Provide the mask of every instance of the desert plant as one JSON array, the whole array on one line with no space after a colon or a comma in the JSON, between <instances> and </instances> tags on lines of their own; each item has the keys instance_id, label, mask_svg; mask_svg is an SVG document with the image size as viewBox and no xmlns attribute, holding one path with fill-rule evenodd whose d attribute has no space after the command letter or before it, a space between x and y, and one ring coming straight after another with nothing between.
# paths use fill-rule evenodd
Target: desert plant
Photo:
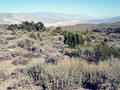
<instances>
[{"instance_id":1,"label":"desert plant","mask_svg":"<svg viewBox=\"0 0 120 90\"><path fill-rule=\"evenodd\" d=\"M104 38L104 42L108 42L108 39L106 38Z\"/></svg>"},{"instance_id":2,"label":"desert plant","mask_svg":"<svg viewBox=\"0 0 120 90\"><path fill-rule=\"evenodd\" d=\"M101 42L100 44L95 47L95 53L97 57L98 55L99 59L103 60L111 56L112 55L112 51L108 45L104 42Z\"/></svg>"},{"instance_id":3,"label":"desert plant","mask_svg":"<svg viewBox=\"0 0 120 90\"><path fill-rule=\"evenodd\" d=\"M77 32L76 33L74 32L66 32L68 31L64 32L64 43L69 45L71 48L75 48L76 45L83 45L85 40L84 39L82 35L83 34L81 34Z\"/></svg>"},{"instance_id":4,"label":"desert plant","mask_svg":"<svg viewBox=\"0 0 120 90\"><path fill-rule=\"evenodd\" d=\"M59 62L59 63L55 65L51 64L44 64L46 63L36 64L34 65L29 67L27 70L27 74L35 83L36 84L41 86L45 89L49 89L56 90L61 89L59 90L69 89L67 90L72 89L72 90L76 88L83 87L89 89L95 90L106 89L113 89L115 90L120 87L120 77L119 79L120 73L120 65L119 67L120 62L118 59L113 58L113 59L103 61L105 62L100 62L97 64L91 63L93 64L89 64L82 60L71 59L73 60L69 61L71 60L63 60Z\"/></svg>"},{"instance_id":5,"label":"desert plant","mask_svg":"<svg viewBox=\"0 0 120 90\"><path fill-rule=\"evenodd\" d=\"M15 30L19 28L20 27L16 24L10 24L12 25L8 26L8 30Z\"/></svg>"},{"instance_id":6,"label":"desert plant","mask_svg":"<svg viewBox=\"0 0 120 90\"><path fill-rule=\"evenodd\" d=\"M117 58L119 58L120 56L120 50L114 49L115 48L110 48L105 42L101 42L100 44L95 47L95 53L98 58L99 56L99 59L103 60L107 58L111 58L112 55Z\"/></svg>"},{"instance_id":7,"label":"desert plant","mask_svg":"<svg viewBox=\"0 0 120 90\"><path fill-rule=\"evenodd\" d=\"M41 41L42 41L42 38L39 32L37 34L38 39Z\"/></svg>"},{"instance_id":8,"label":"desert plant","mask_svg":"<svg viewBox=\"0 0 120 90\"><path fill-rule=\"evenodd\" d=\"M112 53L114 57L119 58L120 58L120 50L114 49L112 49Z\"/></svg>"},{"instance_id":9,"label":"desert plant","mask_svg":"<svg viewBox=\"0 0 120 90\"><path fill-rule=\"evenodd\" d=\"M63 29L59 26L55 28L57 29L55 30L61 30Z\"/></svg>"},{"instance_id":10,"label":"desert plant","mask_svg":"<svg viewBox=\"0 0 120 90\"><path fill-rule=\"evenodd\" d=\"M21 22L23 23L18 25L16 24L12 24L8 26L8 30L13 30L20 29L24 29L28 31L34 31L32 30L41 31L45 31L46 29L43 23L42 22L34 23L33 21L29 22L27 21L23 21L25 22Z\"/></svg>"},{"instance_id":11,"label":"desert plant","mask_svg":"<svg viewBox=\"0 0 120 90\"><path fill-rule=\"evenodd\" d=\"M37 40L37 35L36 37L35 33L32 32L29 36L29 37L34 39Z\"/></svg>"},{"instance_id":12,"label":"desert plant","mask_svg":"<svg viewBox=\"0 0 120 90\"><path fill-rule=\"evenodd\" d=\"M55 90L60 89L70 89L75 88L81 86L82 80L82 74L79 69L78 67L73 68L75 67L73 65L77 64L78 61L73 62L69 63L71 62L68 62L68 66L65 61L64 63L63 61L61 62L60 63L55 65L51 64L40 64L34 65L28 68L26 72L26 75L30 77L32 80L33 78L33 81L41 86L44 86L44 88L49 89ZM67 65L67 67L65 66Z\"/></svg>"},{"instance_id":13,"label":"desert plant","mask_svg":"<svg viewBox=\"0 0 120 90\"><path fill-rule=\"evenodd\" d=\"M52 31L49 33L53 36L56 36L57 34L57 32L56 31Z\"/></svg>"},{"instance_id":14,"label":"desert plant","mask_svg":"<svg viewBox=\"0 0 120 90\"><path fill-rule=\"evenodd\" d=\"M86 40L87 42L91 42L92 41L90 36L86 36Z\"/></svg>"}]
</instances>

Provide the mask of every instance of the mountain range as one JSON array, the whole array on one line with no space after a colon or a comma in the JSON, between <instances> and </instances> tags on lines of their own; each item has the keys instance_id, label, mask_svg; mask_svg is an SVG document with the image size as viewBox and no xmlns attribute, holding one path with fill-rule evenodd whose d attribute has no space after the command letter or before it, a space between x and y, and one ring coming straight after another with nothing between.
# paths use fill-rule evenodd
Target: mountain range
<instances>
[{"instance_id":1,"label":"mountain range","mask_svg":"<svg viewBox=\"0 0 120 90\"><path fill-rule=\"evenodd\" d=\"M119 22L120 20L120 16L108 18L100 19L95 19L90 17L86 15L73 15L69 14L53 13L46 12L43 12L39 13L0 13L0 24L19 24L23 21L34 21L36 22L41 21L46 24L44 25L48 27L51 26L65 26L79 24L84 24L86 23L95 24L108 23L106 24L110 23Z\"/></svg>"}]
</instances>

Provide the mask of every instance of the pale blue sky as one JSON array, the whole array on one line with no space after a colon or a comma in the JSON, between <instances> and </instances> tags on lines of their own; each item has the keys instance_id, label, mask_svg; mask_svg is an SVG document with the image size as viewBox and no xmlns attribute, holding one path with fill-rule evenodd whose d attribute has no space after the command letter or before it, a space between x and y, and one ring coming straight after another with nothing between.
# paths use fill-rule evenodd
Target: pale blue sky
<instances>
[{"instance_id":1,"label":"pale blue sky","mask_svg":"<svg viewBox=\"0 0 120 90\"><path fill-rule=\"evenodd\" d=\"M61 13L72 14L85 15L95 17L104 17L102 16L110 17L119 16L120 14L120 0L1 0L0 3L0 13L19 13L24 12L24 13L41 12L50 12Z\"/></svg>"}]
</instances>

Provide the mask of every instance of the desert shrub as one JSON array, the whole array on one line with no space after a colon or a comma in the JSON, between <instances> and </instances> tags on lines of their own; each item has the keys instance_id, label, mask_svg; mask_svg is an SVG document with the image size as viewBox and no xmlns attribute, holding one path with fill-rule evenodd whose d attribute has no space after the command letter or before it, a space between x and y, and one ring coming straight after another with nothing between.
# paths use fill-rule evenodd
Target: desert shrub
<instances>
[{"instance_id":1,"label":"desert shrub","mask_svg":"<svg viewBox=\"0 0 120 90\"><path fill-rule=\"evenodd\" d=\"M84 89L86 87L93 90L109 89L110 90L117 90L118 87L120 87L120 77L119 79L120 72L119 74L120 70L119 69L120 67L118 67L118 63L120 63L119 60L113 59L115 60L106 60L105 62L101 62L97 65L93 65L95 64L88 66L88 69L90 70L87 71L85 76L86 78L86 79L83 85ZM116 71L114 70L115 68L116 70Z\"/></svg>"},{"instance_id":2,"label":"desert shrub","mask_svg":"<svg viewBox=\"0 0 120 90\"><path fill-rule=\"evenodd\" d=\"M59 90L57 89L63 90L68 89L66 90L72 89L70 90L76 89L80 87L82 87L93 90L109 89L116 90L120 87L120 68L119 63L120 65L120 61L114 58L114 59L103 61L105 62L100 62L97 64L89 64L82 60L78 60L72 59L71 61L69 60L63 60L59 62L59 63L55 65L51 64L39 64L31 66L27 69L27 74L32 80L33 78L34 83L38 85L38 86L42 86L44 89L55 90Z\"/></svg>"},{"instance_id":3,"label":"desert shrub","mask_svg":"<svg viewBox=\"0 0 120 90\"><path fill-rule=\"evenodd\" d=\"M106 32L111 33L120 33L120 28L108 28L107 27Z\"/></svg>"},{"instance_id":4,"label":"desert shrub","mask_svg":"<svg viewBox=\"0 0 120 90\"><path fill-rule=\"evenodd\" d=\"M35 40L39 40L42 41L42 37L39 32L37 34L33 32L31 33L30 33L29 37L35 39Z\"/></svg>"},{"instance_id":5,"label":"desert shrub","mask_svg":"<svg viewBox=\"0 0 120 90\"><path fill-rule=\"evenodd\" d=\"M108 42L108 39L106 38L104 38L104 42Z\"/></svg>"},{"instance_id":6,"label":"desert shrub","mask_svg":"<svg viewBox=\"0 0 120 90\"><path fill-rule=\"evenodd\" d=\"M91 42L92 41L90 36L86 36L86 40L87 42Z\"/></svg>"},{"instance_id":7,"label":"desert shrub","mask_svg":"<svg viewBox=\"0 0 120 90\"><path fill-rule=\"evenodd\" d=\"M63 34L64 30L63 32L62 29L57 28L57 29L51 31L50 33L51 35L56 36L58 34L64 35Z\"/></svg>"},{"instance_id":8,"label":"desert shrub","mask_svg":"<svg viewBox=\"0 0 120 90\"><path fill-rule=\"evenodd\" d=\"M81 34L77 32L76 33L74 32L66 32L68 31L64 32L64 43L68 45L72 48L75 48L76 45L83 45L85 40L84 39L82 35L83 34Z\"/></svg>"},{"instance_id":9,"label":"desert shrub","mask_svg":"<svg viewBox=\"0 0 120 90\"><path fill-rule=\"evenodd\" d=\"M12 63L12 64L17 65L27 65L29 63L30 59L20 58L22 57L15 59Z\"/></svg>"},{"instance_id":10,"label":"desert shrub","mask_svg":"<svg viewBox=\"0 0 120 90\"><path fill-rule=\"evenodd\" d=\"M22 29L24 29L28 31L36 30L37 31L45 31L46 29L43 23L42 22L34 23L33 21L29 22L27 21L23 21L25 22L21 22L23 23L18 25L16 24L10 24L12 25L8 26L8 30Z\"/></svg>"},{"instance_id":11,"label":"desert shrub","mask_svg":"<svg viewBox=\"0 0 120 90\"><path fill-rule=\"evenodd\" d=\"M57 29L55 30L61 30L63 29L59 26L55 28Z\"/></svg>"},{"instance_id":12,"label":"desert shrub","mask_svg":"<svg viewBox=\"0 0 120 90\"><path fill-rule=\"evenodd\" d=\"M16 35L16 31L14 29L11 34L12 35Z\"/></svg>"},{"instance_id":13,"label":"desert shrub","mask_svg":"<svg viewBox=\"0 0 120 90\"><path fill-rule=\"evenodd\" d=\"M120 58L120 50L114 49L112 49L112 53L114 57L119 58Z\"/></svg>"},{"instance_id":14,"label":"desert shrub","mask_svg":"<svg viewBox=\"0 0 120 90\"><path fill-rule=\"evenodd\" d=\"M43 29L39 31L41 32L47 31L50 30L45 27L45 26L42 28Z\"/></svg>"},{"instance_id":15,"label":"desert shrub","mask_svg":"<svg viewBox=\"0 0 120 90\"><path fill-rule=\"evenodd\" d=\"M94 29L94 30L91 31L93 32L100 32L102 31L98 29Z\"/></svg>"},{"instance_id":16,"label":"desert shrub","mask_svg":"<svg viewBox=\"0 0 120 90\"><path fill-rule=\"evenodd\" d=\"M106 44L106 42L100 42L99 44L95 45L94 45L90 42L86 42L88 43L85 43L83 47L79 46L78 46L75 48L74 48L76 51L69 49L71 50L66 50L65 54L71 57L75 57L84 59L85 60L90 63L96 63L96 64L100 62L100 61L104 61L111 58L112 56L116 58L120 58L120 50L115 49Z\"/></svg>"},{"instance_id":17,"label":"desert shrub","mask_svg":"<svg viewBox=\"0 0 120 90\"><path fill-rule=\"evenodd\" d=\"M113 55L115 58L119 58L120 56L120 50L114 49L109 47L105 42L101 42L100 44L95 47L95 53L98 58L99 56L99 59L103 60L109 58Z\"/></svg>"},{"instance_id":18,"label":"desert shrub","mask_svg":"<svg viewBox=\"0 0 120 90\"><path fill-rule=\"evenodd\" d=\"M41 41L42 41L42 38L39 32L37 34L38 39Z\"/></svg>"},{"instance_id":19,"label":"desert shrub","mask_svg":"<svg viewBox=\"0 0 120 90\"><path fill-rule=\"evenodd\" d=\"M37 35L36 37L35 33L32 32L29 36L29 37L34 39L37 40Z\"/></svg>"},{"instance_id":20,"label":"desert shrub","mask_svg":"<svg viewBox=\"0 0 120 90\"><path fill-rule=\"evenodd\" d=\"M55 31L51 31L50 33L52 36L56 36L57 34L58 33L54 30Z\"/></svg>"},{"instance_id":21,"label":"desert shrub","mask_svg":"<svg viewBox=\"0 0 120 90\"><path fill-rule=\"evenodd\" d=\"M10 24L12 25L8 26L8 30L14 30L18 29L19 26L16 24Z\"/></svg>"},{"instance_id":22,"label":"desert shrub","mask_svg":"<svg viewBox=\"0 0 120 90\"><path fill-rule=\"evenodd\" d=\"M95 40L96 38L96 37L92 35L91 38L91 39Z\"/></svg>"},{"instance_id":23,"label":"desert shrub","mask_svg":"<svg viewBox=\"0 0 120 90\"><path fill-rule=\"evenodd\" d=\"M112 55L112 51L108 45L104 42L101 42L100 44L95 47L95 54L98 58L102 60L106 59Z\"/></svg>"},{"instance_id":24,"label":"desert shrub","mask_svg":"<svg viewBox=\"0 0 120 90\"><path fill-rule=\"evenodd\" d=\"M82 80L82 74L79 69L80 68L75 67L74 69L73 66L74 65L76 64L74 63L78 64L75 62L70 63L70 61L65 69L66 63L64 62L60 62L60 63L56 65L50 64L40 64L32 66L29 68L28 68L26 73L35 83L35 85L37 81L37 85L39 85L43 87L45 89L56 90L60 89L61 90L66 88L67 89L77 88L77 87L81 86Z\"/></svg>"},{"instance_id":25,"label":"desert shrub","mask_svg":"<svg viewBox=\"0 0 120 90\"><path fill-rule=\"evenodd\" d=\"M115 31L115 33L120 33L120 28L116 28Z\"/></svg>"},{"instance_id":26,"label":"desert shrub","mask_svg":"<svg viewBox=\"0 0 120 90\"><path fill-rule=\"evenodd\" d=\"M7 80L9 75L11 74L9 70L8 71L6 67L0 66L0 84L4 82L6 80Z\"/></svg>"}]
</instances>

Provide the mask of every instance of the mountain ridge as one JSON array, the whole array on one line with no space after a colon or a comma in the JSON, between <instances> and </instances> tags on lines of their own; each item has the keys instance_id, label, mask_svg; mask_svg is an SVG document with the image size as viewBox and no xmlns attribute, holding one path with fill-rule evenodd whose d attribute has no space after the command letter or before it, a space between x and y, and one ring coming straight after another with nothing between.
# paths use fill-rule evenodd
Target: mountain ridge
<instances>
[{"instance_id":1,"label":"mountain ridge","mask_svg":"<svg viewBox=\"0 0 120 90\"><path fill-rule=\"evenodd\" d=\"M23 21L34 21L36 22L41 21L46 24L44 25L48 27L53 26L66 26L70 25L83 24L89 23L92 24L96 24L107 23L105 24L110 23L119 22L120 20L120 16L112 17L111 18L97 19L84 15L75 15L67 14L57 13L41 12L38 12L34 13L0 13L0 24L19 24Z\"/></svg>"}]
</instances>

